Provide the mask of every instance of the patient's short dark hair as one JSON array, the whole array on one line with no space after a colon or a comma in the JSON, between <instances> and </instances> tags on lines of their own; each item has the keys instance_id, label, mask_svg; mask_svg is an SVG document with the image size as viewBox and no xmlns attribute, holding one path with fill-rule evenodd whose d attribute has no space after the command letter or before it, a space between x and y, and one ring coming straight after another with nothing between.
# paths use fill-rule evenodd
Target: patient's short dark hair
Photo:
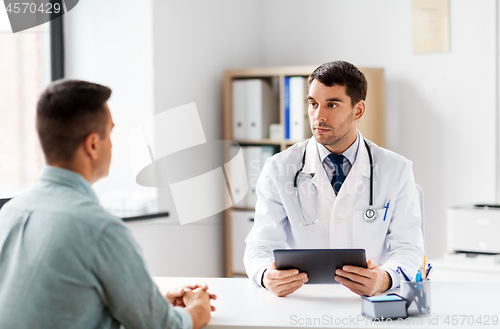
<instances>
[{"instance_id":1,"label":"patient's short dark hair","mask_svg":"<svg viewBox=\"0 0 500 329\"><path fill-rule=\"evenodd\" d=\"M308 80L308 89L314 80L317 80L324 85L328 87L335 85L346 86L346 93L351 99L352 107L361 100L365 100L367 92L367 81L364 75L357 67L350 63L345 61L333 61L321 65L313 71Z\"/></svg>"},{"instance_id":2,"label":"patient's short dark hair","mask_svg":"<svg viewBox=\"0 0 500 329\"><path fill-rule=\"evenodd\" d=\"M100 137L105 138L106 128L109 119L104 105L111 95L111 89L105 86L80 80L60 80L50 84L41 95L37 105L36 126L42 149L48 162L57 161L68 162L72 160L77 149L89 134L98 133Z\"/></svg>"}]
</instances>

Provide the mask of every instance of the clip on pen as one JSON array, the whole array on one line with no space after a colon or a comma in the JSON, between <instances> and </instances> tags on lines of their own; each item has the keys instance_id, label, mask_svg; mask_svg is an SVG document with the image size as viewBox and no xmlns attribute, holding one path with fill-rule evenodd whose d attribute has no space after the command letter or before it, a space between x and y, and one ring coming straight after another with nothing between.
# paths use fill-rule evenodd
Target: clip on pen
<instances>
[{"instance_id":1,"label":"clip on pen","mask_svg":"<svg viewBox=\"0 0 500 329\"><path fill-rule=\"evenodd\" d=\"M389 206L390 199L387 199L384 207L385 208L385 212L383 220L384 222L386 219L386 218Z\"/></svg>"},{"instance_id":2,"label":"clip on pen","mask_svg":"<svg viewBox=\"0 0 500 329\"><path fill-rule=\"evenodd\" d=\"M429 263L429 267L428 267L426 280L429 280L430 279L430 275L431 275L433 269L431 265Z\"/></svg>"}]
</instances>

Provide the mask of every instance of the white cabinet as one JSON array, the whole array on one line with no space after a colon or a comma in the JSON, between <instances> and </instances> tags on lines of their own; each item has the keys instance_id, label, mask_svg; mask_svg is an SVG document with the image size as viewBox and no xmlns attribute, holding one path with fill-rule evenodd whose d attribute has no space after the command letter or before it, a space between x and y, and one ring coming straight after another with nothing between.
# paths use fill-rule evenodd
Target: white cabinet
<instances>
[{"instance_id":1,"label":"white cabinet","mask_svg":"<svg viewBox=\"0 0 500 329\"><path fill-rule=\"evenodd\" d=\"M231 235L232 239L231 243L232 255L232 272L236 274L244 274L245 270L243 260L244 253L246 245L245 240L253 226L254 220L254 211L230 210L231 224Z\"/></svg>"},{"instance_id":2,"label":"white cabinet","mask_svg":"<svg viewBox=\"0 0 500 329\"><path fill-rule=\"evenodd\" d=\"M500 255L472 255L473 257L468 257L463 253L461 254L450 254L442 258L428 261L432 264L433 269L431 280L436 281L461 282L481 282L500 283Z\"/></svg>"},{"instance_id":3,"label":"white cabinet","mask_svg":"<svg viewBox=\"0 0 500 329\"><path fill-rule=\"evenodd\" d=\"M124 223L132 233L142 250L147 267L151 276L188 277L223 277L224 255L219 251L223 250L223 244L224 229L220 219L208 219L186 225L179 225L172 217L149 220L143 220Z\"/></svg>"}]
</instances>

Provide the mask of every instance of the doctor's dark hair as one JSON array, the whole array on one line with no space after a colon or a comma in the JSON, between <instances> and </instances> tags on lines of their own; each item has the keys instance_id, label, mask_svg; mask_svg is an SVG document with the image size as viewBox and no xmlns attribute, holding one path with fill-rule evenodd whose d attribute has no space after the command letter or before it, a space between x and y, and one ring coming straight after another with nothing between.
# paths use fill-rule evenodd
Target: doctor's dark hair
<instances>
[{"instance_id":1,"label":"doctor's dark hair","mask_svg":"<svg viewBox=\"0 0 500 329\"><path fill-rule=\"evenodd\" d=\"M350 63L345 61L333 61L321 65L315 69L308 79L308 90L313 81L317 80L324 85L328 87L335 85L346 86L346 93L351 99L352 107L361 100L365 100L367 92L367 81L364 75L357 67Z\"/></svg>"},{"instance_id":2,"label":"doctor's dark hair","mask_svg":"<svg viewBox=\"0 0 500 329\"><path fill-rule=\"evenodd\" d=\"M37 104L36 127L43 151L48 162L69 162L73 159L77 149L89 134L97 133L101 138L105 138L107 124L109 119L104 104L110 97L112 92L110 88L98 84L77 80L60 80L50 84L41 95Z\"/></svg>"}]
</instances>

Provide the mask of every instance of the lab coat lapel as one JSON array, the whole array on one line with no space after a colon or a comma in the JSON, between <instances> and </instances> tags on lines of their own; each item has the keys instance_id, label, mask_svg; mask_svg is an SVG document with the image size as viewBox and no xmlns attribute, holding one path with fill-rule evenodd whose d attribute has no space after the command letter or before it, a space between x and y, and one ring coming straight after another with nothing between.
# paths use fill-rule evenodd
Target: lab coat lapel
<instances>
[{"instance_id":1,"label":"lab coat lapel","mask_svg":"<svg viewBox=\"0 0 500 329\"><path fill-rule=\"evenodd\" d=\"M312 177L311 182L318 189L318 193L319 197L326 196L332 203L335 202L336 197L334 193L333 189L323 166L320 160L316 141L313 136L309 141L307 145L305 166L302 171L303 173L314 174L313 179Z\"/></svg>"}]
</instances>

